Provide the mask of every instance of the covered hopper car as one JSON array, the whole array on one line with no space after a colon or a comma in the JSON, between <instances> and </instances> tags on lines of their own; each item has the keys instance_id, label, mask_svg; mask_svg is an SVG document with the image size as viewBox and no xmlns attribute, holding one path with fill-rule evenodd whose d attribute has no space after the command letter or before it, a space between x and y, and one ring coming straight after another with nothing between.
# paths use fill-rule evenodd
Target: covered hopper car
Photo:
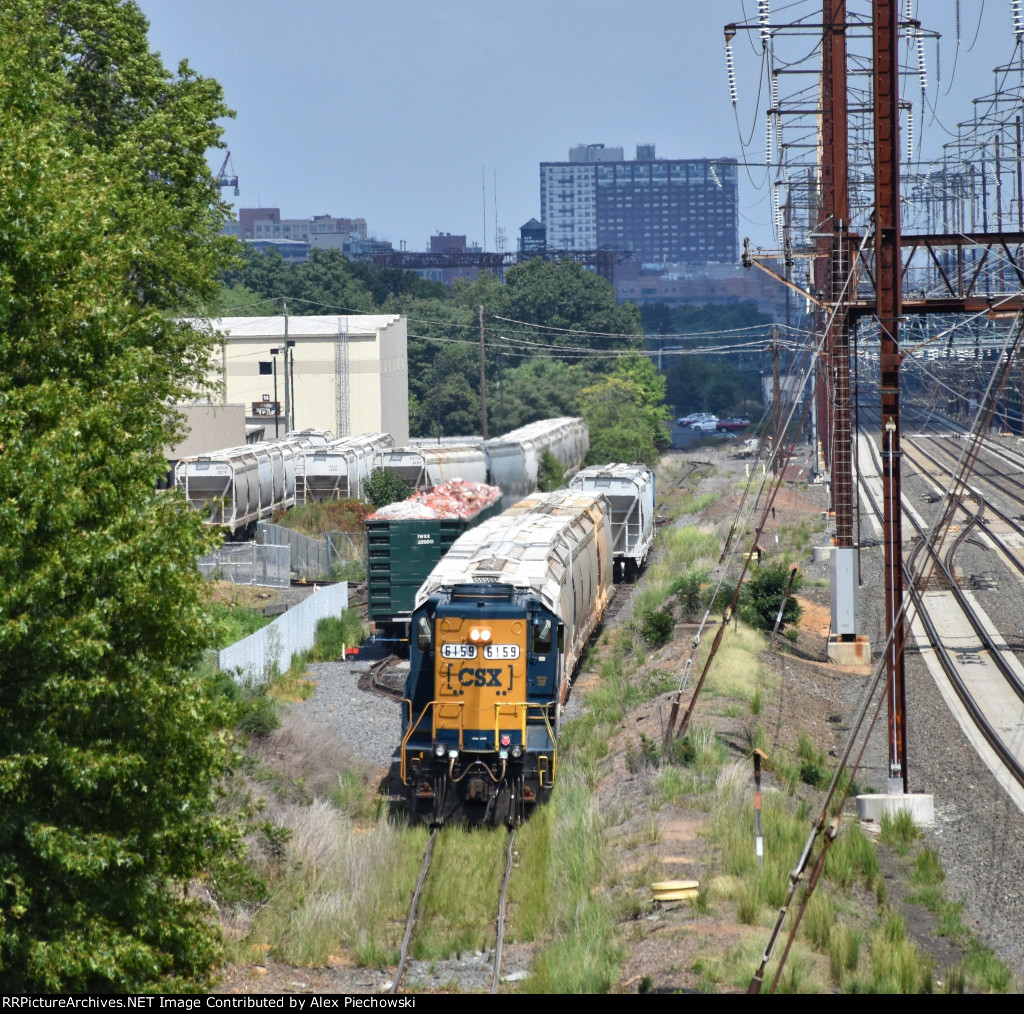
<instances>
[{"instance_id":1,"label":"covered hopper car","mask_svg":"<svg viewBox=\"0 0 1024 1014\"><path fill-rule=\"evenodd\" d=\"M417 446L396 448L380 453L377 457L376 466L395 473L406 485L412 493L440 485L449 480L458 479L482 483L487 481L486 455L480 446L441 444L431 445L421 444Z\"/></svg>"},{"instance_id":2,"label":"covered hopper car","mask_svg":"<svg viewBox=\"0 0 1024 1014\"><path fill-rule=\"evenodd\" d=\"M380 454L393 448L393 437L384 433L368 433L333 440L322 446L307 448L303 454L301 467L297 475L296 502L303 503L324 500L364 498L364 485L374 466L375 461Z\"/></svg>"},{"instance_id":3,"label":"covered hopper car","mask_svg":"<svg viewBox=\"0 0 1024 1014\"><path fill-rule=\"evenodd\" d=\"M304 452L309 448L325 446L333 437L329 431L306 430L293 432L278 440L253 443L180 459L174 470L175 487L181 490L190 506L205 513L206 524L224 528L233 537L242 537L251 532L256 523L294 505L297 470L301 469Z\"/></svg>"},{"instance_id":4,"label":"covered hopper car","mask_svg":"<svg viewBox=\"0 0 1024 1014\"><path fill-rule=\"evenodd\" d=\"M613 540L612 554L618 577L633 580L643 567L654 540L655 477L653 471L643 465L609 464L604 466L592 466L577 472L570 481L570 488L604 494L611 507Z\"/></svg>"},{"instance_id":5,"label":"covered hopper car","mask_svg":"<svg viewBox=\"0 0 1024 1014\"><path fill-rule=\"evenodd\" d=\"M433 570L416 596L402 721L403 735L396 759L397 773L413 813L436 825L458 817L478 822L515 824L548 795L557 777L557 739L570 679L590 637L605 615L612 586L610 509L603 496L573 489L528 497L508 511L466 532Z\"/></svg>"},{"instance_id":6,"label":"covered hopper car","mask_svg":"<svg viewBox=\"0 0 1024 1014\"><path fill-rule=\"evenodd\" d=\"M486 482L501 488L507 500L511 502L536 490L541 476L545 453L549 454L565 473L571 473L581 466L589 449L589 432L585 419L577 417L561 417L536 421L489 440L476 436L451 437L438 440L414 439L404 453L436 451L444 458L446 468L452 456L470 449L482 451L485 460ZM405 461L381 461L381 466L397 472L411 485L413 458ZM476 480L475 474L464 474L457 477ZM454 477L446 473L445 479Z\"/></svg>"}]
</instances>

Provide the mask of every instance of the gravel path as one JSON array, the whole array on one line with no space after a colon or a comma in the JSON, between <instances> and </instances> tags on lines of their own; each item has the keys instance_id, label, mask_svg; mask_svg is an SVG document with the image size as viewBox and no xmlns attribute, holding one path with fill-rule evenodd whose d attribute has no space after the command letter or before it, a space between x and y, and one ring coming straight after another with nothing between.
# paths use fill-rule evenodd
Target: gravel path
<instances>
[{"instance_id":1,"label":"gravel path","mask_svg":"<svg viewBox=\"0 0 1024 1014\"><path fill-rule=\"evenodd\" d=\"M370 663L357 661L341 662L312 663L308 670L317 685L313 696L300 705L302 717L314 725L340 732L345 743L356 755L375 767L387 768L401 738L400 702L393 697L380 695L360 689L360 679L365 683L369 676Z\"/></svg>"}]
</instances>

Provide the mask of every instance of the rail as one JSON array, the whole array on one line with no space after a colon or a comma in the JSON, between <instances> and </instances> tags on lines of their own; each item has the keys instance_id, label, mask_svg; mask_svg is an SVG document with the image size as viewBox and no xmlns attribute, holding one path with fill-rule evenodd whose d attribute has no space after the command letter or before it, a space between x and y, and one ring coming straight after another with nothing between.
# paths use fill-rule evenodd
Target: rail
<instances>
[{"instance_id":1,"label":"rail","mask_svg":"<svg viewBox=\"0 0 1024 1014\"><path fill-rule=\"evenodd\" d=\"M431 830L420 871L414 890L401 946L399 960L395 975L389 987L389 994L397 994L408 966L409 953L414 931L418 921L420 901L426 881L430 871L433 851L439 830L436 826ZM515 847L515 829L508 829L504 852L505 864L499 891L496 921L496 935L490 993L499 994L507 904L507 893L512 871L517 865L518 853Z\"/></svg>"}]
</instances>

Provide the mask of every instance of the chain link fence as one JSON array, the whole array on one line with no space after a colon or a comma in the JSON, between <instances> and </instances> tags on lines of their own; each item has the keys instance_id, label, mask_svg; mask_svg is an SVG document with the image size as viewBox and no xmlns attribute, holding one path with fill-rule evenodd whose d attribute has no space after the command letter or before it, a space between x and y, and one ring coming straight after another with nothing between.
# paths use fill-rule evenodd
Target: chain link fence
<instances>
[{"instance_id":1,"label":"chain link fence","mask_svg":"<svg viewBox=\"0 0 1024 1014\"><path fill-rule=\"evenodd\" d=\"M263 544L269 546L287 546L290 550L291 570L298 577L310 581L352 580L360 582L365 574L365 552L362 539L343 533L329 533L325 539L316 539L291 529L268 522L259 522L257 526L257 538Z\"/></svg>"},{"instance_id":2,"label":"chain link fence","mask_svg":"<svg viewBox=\"0 0 1024 1014\"><path fill-rule=\"evenodd\" d=\"M263 545L255 543L227 544L212 553L199 558L198 565L200 571L205 578L224 580L235 584L285 588L290 586L291 552L287 545Z\"/></svg>"},{"instance_id":3,"label":"chain link fence","mask_svg":"<svg viewBox=\"0 0 1024 1014\"><path fill-rule=\"evenodd\" d=\"M348 583L342 583L319 588L303 601L275 619L271 624L218 652L218 666L226 672L231 673L238 682L264 683L289 667L293 655L313 647L318 620L328 616L340 616L348 606Z\"/></svg>"}]
</instances>

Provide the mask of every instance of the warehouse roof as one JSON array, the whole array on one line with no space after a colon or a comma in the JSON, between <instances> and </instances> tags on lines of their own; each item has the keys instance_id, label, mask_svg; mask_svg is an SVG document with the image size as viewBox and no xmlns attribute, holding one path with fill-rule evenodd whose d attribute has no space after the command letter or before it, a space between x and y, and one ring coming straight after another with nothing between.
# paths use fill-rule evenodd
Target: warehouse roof
<instances>
[{"instance_id":1,"label":"warehouse roof","mask_svg":"<svg viewBox=\"0 0 1024 1014\"><path fill-rule=\"evenodd\" d=\"M363 314L359 315L342 315L288 316L288 337L336 337L341 331L350 334L374 334L379 330L398 323L403 317L395 314ZM271 316L227 317L195 321L195 323L208 325L228 338L260 338L283 339L285 334L285 316Z\"/></svg>"}]
</instances>

